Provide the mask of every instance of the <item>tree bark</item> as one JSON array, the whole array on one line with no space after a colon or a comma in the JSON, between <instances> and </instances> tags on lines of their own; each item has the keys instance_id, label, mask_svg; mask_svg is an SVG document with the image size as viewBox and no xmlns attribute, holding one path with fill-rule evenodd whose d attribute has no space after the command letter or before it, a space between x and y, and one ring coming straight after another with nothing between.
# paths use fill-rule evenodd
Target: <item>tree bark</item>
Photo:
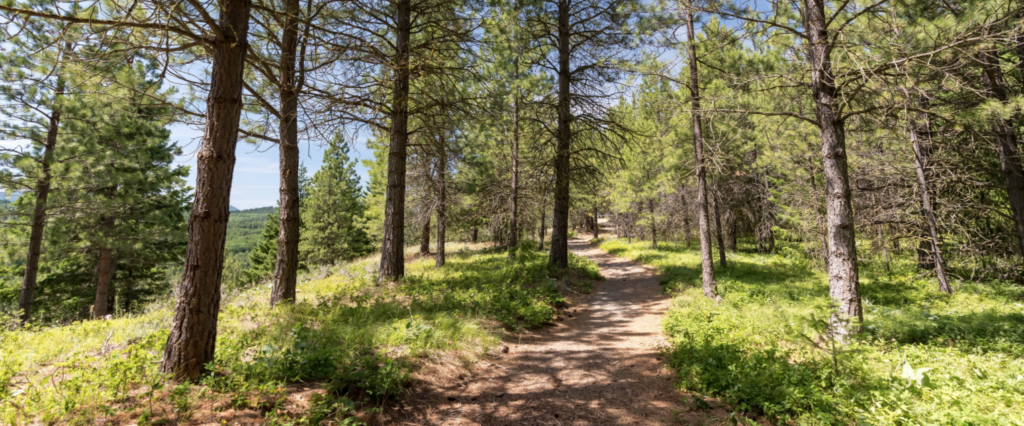
<instances>
[{"instance_id":1,"label":"tree bark","mask_svg":"<svg viewBox=\"0 0 1024 426\"><path fill-rule=\"evenodd\" d=\"M996 134L997 150L1004 182L1013 216L1017 238L1019 254L1024 258L1024 170L1022 166L1017 137L1012 122L1003 118L997 118L994 124ZM999 66L996 48L984 55L983 64L986 84L996 99L1005 104L1009 101L1002 72Z\"/></svg>"},{"instance_id":2,"label":"tree bark","mask_svg":"<svg viewBox=\"0 0 1024 426\"><path fill-rule=\"evenodd\" d=\"M726 249L735 251L737 248L737 238L736 215L729 210L726 210L724 217L725 225L725 245ZM760 237L759 235L758 241L760 241Z\"/></svg>"},{"instance_id":3,"label":"tree bark","mask_svg":"<svg viewBox=\"0 0 1024 426\"><path fill-rule=\"evenodd\" d=\"M110 284L113 278L116 264L114 260L114 252L109 246L101 246L100 250L97 279L97 288L92 313L94 319L102 318L108 314L108 301L110 294ZM109 231L113 230L115 223L115 218L112 216L108 216L104 219L103 228Z\"/></svg>"},{"instance_id":4,"label":"tree bark","mask_svg":"<svg viewBox=\"0 0 1024 426\"><path fill-rule=\"evenodd\" d=\"M431 226L431 218L430 213L427 213L426 219L423 223L421 231L421 239L420 244L419 253L423 255L428 255L429 253L430 238Z\"/></svg>"},{"instance_id":5,"label":"tree bark","mask_svg":"<svg viewBox=\"0 0 1024 426\"><path fill-rule=\"evenodd\" d=\"M520 113L519 108L519 94L518 89L519 71L518 67L519 59L518 53L514 59L513 82L512 86L513 92L513 134L511 154L512 171L510 216L509 247L516 247L519 243L518 210L519 174L519 146L520 128L519 117ZM509 257L513 256L514 252L510 250Z\"/></svg>"},{"instance_id":6,"label":"tree bark","mask_svg":"<svg viewBox=\"0 0 1024 426\"><path fill-rule=\"evenodd\" d=\"M715 193L714 208L715 230L720 262L720 267L725 268L727 265L726 252L720 216L721 216L720 211L721 198L718 194L717 187L718 186L716 182L714 193Z\"/></svg>"},{"instance_id":7,"label":"tree bark","mask_svg":"<svg viewBox=\"0 0 1024 426\"><path fill-rule=\"evenodd\" d=\"M180 298L177 303L160 370L178 380L195 380L214 357L226 230L228 221L230 194L242 101L243 75L251 4L250 0L221 0L218 24L222 35L209 46L212 57L210 92L207 99L206 127L197 158L197 176L194 202L188 226L188 242L182 282L179 289Z\"/></svg>"},{"instance_id":8,"label":"tree bark","mask_svg":"<svg viewBox=\"0 0 1024 426\"><path fill-rule=\"evenodd\" d=\"M684 243L687 248L689 248L691 237L691 224L690 217L687 213L686 204L686 200L685 195L683 191L683 187L681 185L679 189L680 197L680 203L682 212Z\"/></svg>"},{"instance_id":9,"label":"tree bark","mask_svg":"<svg viewBox=\"0 0 1024 426\"><path fill-rule=\"evenodd\" d=\"M65 91L65 81L58 76L54 96L54 105L51 109L43 153L40 164L42 175L36 183L35 198L24 277L20 292L19 301L20 319L23 324L28 322L31 316L34 299L34 293L37 285L38 271L41 254L41 247L47 214L47 203L52 177L52 164L54 160L57 140L61 117L61 110L58 99L63 96Z\"/></svg>"},{"instance_id":10,"label":"tree bark","mask_svg":"<svg viewBox=\"0 0 1024 426\"><path fill-rule=\"evenodd\" d=\"M379 276L381 280L391 280L404 276L404 225L408 135L410 66L411 0L397 0L395 25L396 37L395 45L396 51L393 66L394 73L390 144L388 163L388 179L385 204L384 232Z\"/></svg>"},{"instance_id":11,"label":"tree bark","mask_svg":"<svg viewBox=\"0 0 1024 426\"><path fill-rule=\"evenodd\" d=\"M546 230L546 202L542 201L547 197L542 197L541 210L541 219L539 233L539 250L543 250Z\"/></svg>"},{"instance_id":12,"label":"tree bark","mask_svg":"<svg viewBox=\"0 0 1024 426\"><path fill-rule=\"evenodd\" d=\"M832 331L839 340L843 340L846 335L860 331L863 318L861 302L854 221L852 208L845 141L845 123L838 113L837 98L838 91L831 66L831 41L827 27L828 23L823 0L805 0L804 15L812 82L811 86L822 143L823 170L825 181L828 247L828 267L830 286L830 296L838 308L831 319Z\"/></svg>"},{"instance_id":13,"label":"tree bark","mask_svg":"<svg viewBox=\"0 0 1024 426\"><path fill-rule=\"evenodd\" d=\"M570 107L571 88L570 83L571 72L570 67L570 30L569 26L570 12L569 0L558 0L558 90L557 109L558 117L556 150L554 164L556 183L555 182L554 199L553 226L549 264L557 268L568 268L568 218L569 212L571 125L573 120Z\"/></svg>"},{"instance_id":14,"label":"tree bark","mask_svg":"<svg viewBox=\"0 0 1024 426\"><path fill-rule=\"evenodd\" d=\"M775 242L774 233L772 229L774 222L772 212L771 194L768 179L768 171L766 167L763 177L764 181L761 215L757 228L757 242L758 252L767 254L773 252L775 247ZM733 249L736 249L735 236L733 236Z\"/></svg>"},{"instance_id":15,"label":"tree bark","mask_svg":"<svg viewBox=\"0 0 1024 426\"><path fill-rule=\"evenodd\" d=\"M446 178L448 161L447 152L443 139L439 148L438 165L438 204L436 213L437 217L437 251L435 259L435 264L438 268L444 266L446 259L445 247L446 243L446 205L447 201L446 196Z\"/></svg>"},{"instance_id":16,"label":"tree bark","mask_svg":"<svg viewBox=\"0 0 1024 426\"><path fill-rule=\"evenodd\" d=\"M594 212L593 219L594 217L593 224L593 233L594 239L595 239L599 238L599 234L600 230L598 222L598 218L599 212L597 208L595 206Z\"/></svg>"},{"instance_id":17,"label":"tree bark","mask_svg":"<svg viewBox=\"0 0 1024 426\"><path fill-rule=\"evenodd\" d=\"M648 206L648 210L651 216L652 248L658 249L657 230L654 206L654 199L648 199L647 202Z\"/></svg>"},{"instance_id":18,"label":"tree bark","mask_svg":"<svg viewBox=\"0 0 1024 426\"><path fill-rule=\"evenodd\" d=\"M300 221L299 178L298 174L299 160L297 112L298 106L298 89L296 79L296 64L300 7L299 0L284 0L285 24L282 30L281 47L279 92L280 102L279 169L280 173L279 200L279 233L272 292L270 302L272 306L282 302L291 302L295 301L299 251L299 225Z\"/></svg>"},{"instance_id":19,"label":"tree bark","mask_svg":"<svg viewBox=\"0 0 1024 426\"><path fill-rule=\"evenodd\" d=\"M710 230L708 220L708 198L706 176L706 169L704 162L700 99L696 42L693 20L692 4L689 0L685 9L687 28L688 56L690 72L691 112L693 124L696 170L698 190L698 222L700 238L702 265L702 282L704 295L709 298L719 299L713 266Z\"/></svg>"},{"instance_id":20,"label":"tree bark","mask_svg":"<svg viewBox=\"0 0 1024 426\"><path fill-rule=\"evenodd\" d=\"M926 116L923 123L917 123L912 117L908 117L909 131L915 158L915 166L918 182L921 201L921 212L924 220L927 225L930 239L931 252L939 285L939 290L951 295L953 291L948 281L942 256L939 240L937 222L932 205L929 186L930 152L930 125ZM919 125L924 132L925 141L921 141L922 137L918 132Z\"/></svg>"}]
</instances>

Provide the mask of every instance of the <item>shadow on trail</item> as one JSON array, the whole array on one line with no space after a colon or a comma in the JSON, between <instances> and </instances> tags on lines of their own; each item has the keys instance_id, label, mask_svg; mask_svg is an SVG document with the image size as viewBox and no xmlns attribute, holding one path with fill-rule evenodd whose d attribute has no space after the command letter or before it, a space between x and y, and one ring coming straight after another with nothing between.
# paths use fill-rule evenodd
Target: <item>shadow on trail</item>
<instances>
[{"instance_id":1,"label":"shadow on trail","mask_svg":"<svg viewBox=\"0 0 1024 426\"><path fill-rule=\"evenodd\" d=\"M674 374L665 367L660 349L663 344L660 322L669 302L651 271L633 262L603 252L578 240L570 242L570 249L597 262L606 280L596 284L595 291L585 303L570 307L564 317L553 326L505 338L510 352L493 351L476 363L471 377L454 367L444 375L441 368L423 373L424 381L411 391L410 398L385 414L385 424L501 425L513 424L542 425L631 425L686 424L724 419L728 415L720 408L706 412L689 410L686 397L673 386Z\"/></svg>"}]
</instances>

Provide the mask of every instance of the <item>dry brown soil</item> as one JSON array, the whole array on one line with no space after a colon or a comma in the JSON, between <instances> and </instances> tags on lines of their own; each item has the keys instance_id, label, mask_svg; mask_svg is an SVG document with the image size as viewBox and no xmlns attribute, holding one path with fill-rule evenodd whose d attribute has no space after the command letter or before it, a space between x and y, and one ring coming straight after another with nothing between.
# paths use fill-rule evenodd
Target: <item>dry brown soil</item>
<instances>
[{"instance_id":1,"label":"dry brown soil","mask_svg":"<svg viewBox=\"0 0 1024 426\"><path fill-rule=\"evenodd\" d=\"M643 266L609 254L581 240L571 240L570 250L596 261L605 280L597 283L591 297L576 302L555 325L506 338L508 353L495 349L466 369L455 364L437 363L416 374L417 381L409 395L395 406L386 408L376 423L391 425L648 425L671 424L720 424L729 414L716 403L709 400L716 408L706 411L693 411L688 408L688 396L673 387L673 373L664 366L661 350L665 344L660 322L671 300L663 294L653 271Z\"/></svg>"}]
</instances>

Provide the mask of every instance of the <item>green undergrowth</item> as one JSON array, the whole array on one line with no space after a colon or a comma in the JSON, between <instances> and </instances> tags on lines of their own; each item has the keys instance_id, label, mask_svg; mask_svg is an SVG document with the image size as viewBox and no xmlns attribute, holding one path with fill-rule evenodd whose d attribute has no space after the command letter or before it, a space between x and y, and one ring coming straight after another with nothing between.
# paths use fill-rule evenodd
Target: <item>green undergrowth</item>
<instances>
[{"instance_id":1,"label":"green undergrowth","mask_svg":"<svg viewBox=\"0 0 1024 426\"><path fill-rule=\"evenodd\" d=\"M297 304L269 308L269 283L224 295L219 322L216 355L207 375L195 383L172 385L157 371L173 310L171 299L151 306L143 313L105 321L86 321L59 327L4 328L0 333L0 424L50 423L91 424L121 415L137 420L138 424L187 421L202 400L227 400L229 407L259 410L270 424L316 424L333 416L339 423L357 408L365 410L402 393L413 369L425 360L442 353L471 358L496 345L505 331L548 324L566 302L561 292L564 281L551 278L546 255L525 244L511 260L505 250L455 251L442 269L430 258L406 264L406 278L394 283L377 283L375 257L316 271L299 279ZM278 411L291 382L320 382L326 390L300 418L289 418ZM584 277L597 272L594 263L574 257L571 268Z\"/></svg>"},{"instance_id":2,"label":"green undergrowth","mask_svg":"<svg viewBox=\"0 0 1024 426\"><path fill-rule=\"evenodd\" d=\"M909 259L894 263L891 274L869 264L860 267L866 330L847 345L833 345L824 332L830 307L827 276L797 250L783 246L777 254L763 255L744 250L729 254L727 268L715 267L718 290L724 299L720 304L703 297L698 249L664 242L655 251L648 242L628 243L614 239L600 243L603 250L658 267L662 274L662 283L676 298L662 325L671 342L667 360L677 372L681 388L725 401L735 411L756 414L783 424L972 425L1023 425L1024 417L1024 290L1008 283L955 283L956 293L951 296L938 292L934 279L918 275Z\"/></svg>"}]
</instances>

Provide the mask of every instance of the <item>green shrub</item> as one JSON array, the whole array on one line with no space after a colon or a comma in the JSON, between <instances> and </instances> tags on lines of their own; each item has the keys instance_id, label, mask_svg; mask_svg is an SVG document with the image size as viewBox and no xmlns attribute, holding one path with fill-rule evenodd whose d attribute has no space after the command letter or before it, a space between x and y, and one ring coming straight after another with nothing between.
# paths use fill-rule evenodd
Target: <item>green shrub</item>
<instances>
[{"instance_id":1,"label":"green shrub","mask_svg":"<svg viewBox=\"0 0 1024 426\"><path fill-rule=\"evenodd\" d=\"M225 292L219 321L216 357L200 383L212 392L229 397L236 406L254 408L266 414L268 423L281 424L293 421L274 417L287 383L317 381L327 383L332 391L302 423L323 416L341 419L351 413L352 404L390 399L400 394L419 358L440 351L464 351L475 354L497 344L503 331L493 321L512 329L537 326L550 322L565 301L548 272L547 257L525 242L511 261L504 250L460 251L451 255L445 267L437 268L431 258L408 264L407 277L396 283L377 284L373 260L361 260L333 268L325 278L300 277L296 304L269 308L269 288L262 285ZM185 415L194 407L193 388L164 389L165 377L157 371L168 332L174 301L166 300L148 307L143 313L102 321L85 321L59 327L0 328L0 424L21 424L34 422L95 423L119 410L164 401ZM144 411L139 424L160 423L159 412ZM578 258L573 267L596 270L594 264Z\"/></svg>"},{"instance_id":2,"label":"green shrub","mask_svg":"<svg viewBox=\"0 0 1024 426\"><path fill-rule=\"evenodd\" d=\"M608 240L601 247L622 256L652 264L662 272L662 282L677 294L663 325L671 343L667 361L677 372L681 388L722 399L735 410L759 414L784 424L866 424L889 425L928 424L1024 424L1024 353L1024 308L1021 304L1022 288L1003 283L978 284L959 282L956 295L939 294L933 281L918 278L912 262L894 263L892 273L864 267L861 280L864 300L865 332L833 350L823 331L829 308L827 276L812 268L812 263L784 246L776 256L734 252L726 269L716 268L716 279L724 301L718 304L704 297L701 291L699 253L670 243L652 251L645 242L629 244L621 240Z\"/></svg>"}]
</instances>

